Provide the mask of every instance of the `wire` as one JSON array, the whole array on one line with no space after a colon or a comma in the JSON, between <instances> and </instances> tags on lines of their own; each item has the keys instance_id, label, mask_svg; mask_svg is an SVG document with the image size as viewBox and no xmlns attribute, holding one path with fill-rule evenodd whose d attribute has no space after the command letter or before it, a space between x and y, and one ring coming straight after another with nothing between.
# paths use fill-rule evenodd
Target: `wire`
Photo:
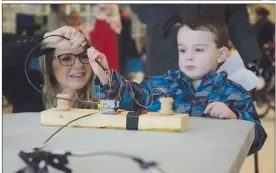
<instances>
[{"instance_id":1,"label":"wire","mask_svg":"<svg viewBox=\"0 0 276 173\"><path fill-rule=\"evenodd\" d=\"M93 87L96 87L94 86L98 87L98 100L100 100L100 96L101 92L100 93L101 89L101 85L102 85L101 81L99 81L99 85L95 85L95 81L96 75L93 75ZM95 96L96 94L95 89L94 91Z\"/></svg>"},{"instance_id":2,"label":"wire","mask_svg":"<svg viewBox=\"0 0 276 173\"><path fill-rule=\"evenodd\" d=\"M121 96L120 92L122 87L124 83L128 83L131 90L131 91L133 98L133 99L138 105L147 109L151 107L153 103L153 96L156 95L158 94L156 93L161 93L165 95L166 98L167 96L163 88L153 88L150 94L144 96L151 96L151 102L149 106L147 106L143 105L136 100L134 92L132 87L132 83L128 80L125 79L121 84L120 82L120 86L118 92L119 100L121 100ZM162 90L158 92L152 92L155 90ZM115 71L117 75L119 74Z\"/></svg>"},{"instance_id":3,"label":"wire","mask_svg":"<svg viewBox=\"0 0 276 173\"><path fill-rule=\"evenodd\" d=\"M108 91L107 100L109 100L109 96L111 91L112 86L112 82L113 70L111 70L111 75L109 77L108 84L109 88Z\"/></svg>"},{"instance_id":4,"label":"wire","mask_svg":"<svg viewBox=\"0 0 276 173\"><path fill-rule=\"evenodd\" d=\"M47 38L55 36L63 38L67 40L71 40L70 39L65 37L61 35L49 35L49 36L42 38L42 40L36 45L35 46L28 54L26 59L25 60L25 74L28 81L33 88L40 93L43 94L43 92L36 88L34 84L31 81L28 75L27 71L27 67L28 61L32 52L39 46L40 46L41 42L42 41ZM152 95L152 100L150 105L148 106L143 105L139 103L136 99L134 95L133 89L131 83L123 77L124 80L123 83L119 84L121 85L119 89L119 97L121 101L120 90L121 88L125 82L128 82L130 87L133 94L133 98L136 103L140 106L143 107L148 108L152 105L153 101L153 95L154 93L149 94ZM108 86L109 86L107 98L108 101L111 90L111 86L113 73L115 70L115 72L118 77L118 73L116 70L112 69L111 70L111 74L109 77ZM70 90L75 92L77 98L80 102L91 103L99 103L99 100L98 102L88 101L81 100L78 96L75 90L71 89L65 89L63 92L67 90ZM166 97L166 95L163 89L161 87L161 89L165 95ZM97 62L101 67L102 65L98 63L100 62ZM70 100L68 101L75 102L71 100ZM159 88L154 88L157 89ZM55 98L57 98L56 96Z\"/></svg>"},{"instance_id":5,"label":"wire","mask_svg":"<svg viewBox=\"0 0 276 173\"><path fill-rule=\"evenodd\" d=\"M48 165L51 166L56 169L63 170L61 168L68 164L68 160L67 157L77 157L81 158L86 157L90 157L102 155L112 156L119 157L132 160L133 161L138 164L141 169L145 171L145 170L154 169L159 173L165 173L165 171L160 168L157 162L153 161L146 161L143 159L139 157L128 154L121 152L103 151L99 152L95 152L83 154L78 154L68 151L63 154L56 154L53 152L42 150L38 148L33 148L34 152L30 153L26 153L22 151L21 150L19 156L25 161L28 166L26 167L31 167L35 168L40 165L40 163L44 161L46 164L46 168ZM60 167L58 168L56 164L57 163L51 162L52 159L57 160L60 165ZM30 163L26 162L26 159L31 160ZM65 171L68 172L72 172L69 168L70 171ZM23 156L22 158L22 154L23 152Z\"/></svg>"},{"instance_id":6,"label":"wire","mask_svg":"<svg viewBox=\"0 0 276 173\"><path fill-rule=\"evenodd\" d=\"M64 128L70 124L76 121L89 116L99 113L97 112L95 113L93 113L82 116L77 118L73 120L72 120L60 128L49 137L48 137L42 145L41 147L38 147L39 149L44 148L49 141L59 132Z\"/></svg>"},{"instance_id":7,"label":"wire","mask_svg":"<svg viewBox=\"0 0 276 173\"><path fill-rule=\"evenodd\" d=\"M118 78L118 76L119 72L115 71L117 70L112 69L113 72L114 70ZM121 76L124 80L128 80L122 76Z\"/></svg>"},{"instance_id":8,"label":"wire","mask_svg":"<svg viewBox=\"0 0 276 173\"><path fill-rule=\"evenodd\" d=\"M54 36L63 38L67 40L71 40L70 39L64 36L60 35L49 35L49 36L42 38L39 43L35 45L33 49L31 49L27 55L26 60L25 58L24 68L26 69L24 69L26 77L30 85L37 91L42 94L43 94L43 92L37 88L36 87L31 81L28 75L27 70L28 61L30 58L31 53L39 46L40 46L41 42L46 39L50 37L53 37ZM78 100L82 102L91 103L99 103L99 100L98 102L88 101L84 101L79 98L75 90L71 89L72 90L74 91ZM72 102L77 102L69 99L67 99L58 97L54 97L57 98L62 99ZM68 90L70 89L65 89Z\"/></svg>"},{"instance_id":9,"label":"wire","mask_svg":"<svg viewBox=\"0 0 276 173\"><path fill-rule=\"evenodd\" d=\"M27 55L26 59L25 60L25 64L24 69L26 77L31 86L37 91L42 94L43 92L36 88L29 78L27 71L27 67L28 61L32 52L39 46L40 46L41 42L47 38L54 36L56 36L61 37L68 40L71 40L61 35L50 35L41 39L39 43L35 45L33 49L31 49Z\"/></svg>"},{"instance_id":10,"label":"wire","mask_svg":"<svg viewBox=\"0 0 276 173\"><path fill-rule=\"evenodd\" d=\"M91 103L101 103L98 101L99 102L89 101L81 100L78 96L76 91L73 89L65 89L65 91L64 89L62 93L64 93L64 92L69 90L74 92L77 98L80 102Z\"/></svg>"},{"instance_id":11,"label":"wire","mask_svg":"<svg viewBox=\"0 0 276 173\"><path fill-rule=\"evenodd\" d=\"M37 91L42 94L43 94L43 92L37 88L35 86L31 81L28 75L27 70L28 61L30 58L31 53L39 46L40 46L41 42L46 39L50 37L53 37L54 36L63 38L67 40L71 40L70 39L64 36L60 35L49 35L49 36L42 38L38 44L36 44L34 48L29 51L25 60L25 69L24 69L26 77L31 86ZM70 90L74 91L78 100L82 102L91 103L99 103L99 100L98 102L88 101L84 101L79 98L75 90L71 89L64 89L66 90ZM98 62L100 61L96 61L101 67L102 68L105 70L107 69L104 69L101 63ZM110 82L112 81L109 82L110 84L108 92L110 92L111 88L111 84ZM74 101L66 99L69 101L74 102ZM112 73L113 75L113 70ZM99 88L100 90L100 85ZM108 95L109 97L109 94ZM99 97L100 99L100 96Z\"/></svg>"},{"instance_id":12,"label":"wire","mask_svg":"<svg viewBox=\"0 0 276 173\"><path fill-rule=\"evenodd\" d=\"M156 162L145 162L143 159L129 155L123 153L109 152L95 152L97 153L79 154L74 154L70 153L71 156L78 157L84 157L100 155L110 155L132 159L134 161L139 164L139 165L143 170L148 169L153 167L161 173L165 173L162 169L158 167ZM56 36L69 40L71 40L61 35L50 35L46 37L45 37L37 44L35 46L27 55L26 59L25 60L25 69L24 69L26 77L31 86L37 91L42 94L43 92L35 87L35 86L31 81L28 75L27 70L28 61L30 58L31 53L40 45L43 40L50 37ZM108 108L107 110L99 112L88 114L77 118L73 120L72 120L60 128L47 138L40 148L37 149L41 149L40 150L46 146L55 135L56 135L63 129L74 122L89 116L94 115L98 113L102 113L106 111L110 111L109 110ZM113 69L112 70L112 74L109 79L109 87L107 100L108 99L111 89L111 85L113 72L114 70L118 76L118 72ZM67 90L62 91L64 92L68 90L74 91L78 100L82 102L96 103L100 103L98 102L88 101L84 101L79 98L75 90L71 89L65 89ZM77 102L72 100L64 98L59 97L55 97L55 98L62 99L72 102ZM123 84L126 80L129 84L133 94L133 90L130 82L128 81L123 77L124 80ZM136 100L134 96L133 97L137 104L142 105ZM105 70L101 65L100 63L96 61L101 67ZM163 89L163 93L166 95L164 91ZM99 88L100 90L100 85ZM155 93L150 93L153 94Z\"/></svg>"},{"instance_id":13,"label":"wire","mask_svg":"<svg viewBox=\"0 0 276 173\"><path fill-rule=\"evenodd\" d=\"M27 55L27 58L25 60L24 69L26 77L31 86L37 91L42 94L43 92L36 88L33 84L29 78L27 71L27 66L28 60L30 56L30 55L38 46L39 44L40 46L40 43L38 44L32 49L31 50Z\"/></svg>"},{"instance_id":14,"label":"wire","mask_svg":"<svg viewBox=\"0 0 276 173\"><path fill-rule=\"evenodd\" d=\"M37 147L40 149L44 148L49 141L59 132L64 128L70 124L74 123L72 122L76 122L76 121L89 116L94 115L98 113L101 113L108 112L110 109L109 105L108 107L105 107L105 110L89 114L82 116L72 120L60 128L49 137L48 137L42 145L43 146Z\"/></svg>"},{"instance_id":15,"label":"wire","mask_svg":"<svg viewBox=\"0 0 276 173\"><path fill-rule=\"evenodd\" d=\"M76 157L86 157L100 155L110 155L122 157L127 158L132 158L133 156L123 153L113 152L91 152L93 153L80 154L72 153L69 155Z\"/></svg>"},{"instance_id":16,"label":"wire","mask_svg":"<svg viewBox=\"0 0 276 173\"><path fill-rule=\"evenodd\" d=\"M67 154L70 156L77 157L89 157L93 156L104 155L120 157L130 159L137 163L140 167L141 169L146 170L151 168L155 168L159 173L165 173L165 171L160 168L156 162L147 162L142 159L138 157L127 154L120 152L108 152L105 151L101 152L95 152L83 154L79 154L71 153Z\"/></svg>"},{"instance_id":17,"label":"wire","mask_svg":"<svg viewBox=\"0 0 276 173\"><path fill-rule=\"evenodd\" d=\"M159 90L159 92L160 92L165 95L166 98L167 96L163 88L154 88L152 89L152 92L153 90ZM161 90L161 91L160 91Z\"/></svg>"},{"instance_id":18,"label":"wire","mask_svg":"<svg viewBox=\"0 0 276 173\"><path fill-rule=\"evenodd\" d=\"M120 157L130 159L138 164L142 170L147 170L151 168L155 169L156 170L160 173L165 173L165 171L160 168L156 162L147 162L145 161L141 158L127 154L119 152L111 152L106 151L102 152L96 152L83 154L79 154L68 152L66 152L66 155L74 157L88 157L102 155L106 155ZM83 118L100 113L98 112L94 113L93 113L82 116L71 121L66 124L60 128L55 132L45 141L41 147L37 148L34 149L36 149L42 152L43 152L42 148L46 146L53 137L65 127L74 122ZM104 112L103 110L102 112Z\"/></svg>"}]
</instances>

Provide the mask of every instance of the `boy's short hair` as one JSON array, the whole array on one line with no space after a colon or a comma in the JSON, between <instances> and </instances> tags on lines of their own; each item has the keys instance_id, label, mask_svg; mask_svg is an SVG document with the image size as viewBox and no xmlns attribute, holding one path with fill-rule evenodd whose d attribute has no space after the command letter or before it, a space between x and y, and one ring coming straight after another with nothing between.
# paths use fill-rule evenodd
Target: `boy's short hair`
<instances>
[{"instance_id":1,"label":"boy's short hair","mask_svg":"<svg viewBox=\"0 0 276 173\"><path fill-rule=\"evenodd\" d=\"M215 41L217 48L219 48L224 47L222 46L228 47L228 43L229 37L228 30L225 22L224 21L212 19L212 17L202 14L200 15L195 15L191 17L189 17L182 21L181 26L181 27L186 26L193 30L209 31L210 32L214 33L215 37L214 43Z\"/></svg>"}]
</instances>

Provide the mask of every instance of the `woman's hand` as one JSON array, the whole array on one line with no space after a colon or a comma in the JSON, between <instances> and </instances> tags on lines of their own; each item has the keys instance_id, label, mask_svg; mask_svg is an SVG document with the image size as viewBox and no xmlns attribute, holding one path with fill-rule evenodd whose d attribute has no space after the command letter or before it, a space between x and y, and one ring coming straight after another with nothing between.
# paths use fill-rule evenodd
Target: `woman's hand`
<instances>
[{"instance_id":1,"label":"woman's hand","mask_svg":"<svg viewBox=\"0 0 276 173\"><path fill-rule=\"evenodd\" d=\"M205 110L204 113L216 118L220 118L223 119L221 118L233 119L237 119L237 115L224 103L220 102L215 102L208 104L208 105Z\"/></svg>"},{"instance_id":2,"label":"woman's hand","mask_svg":"<svg viewBox=\"0 0 276 173\"><path fill-rule=\"evenodd\" d=\"M87 56L88 54L90 64L94 72L94 74L98 76L102 84L107 84L109 79L109 74L106 74L106 73L98 64L95 60L97 59L108 72L110 72L110 71L109 67L108 62L105 55L101 53L93 47L89 47L91 48L87 49Z\"/></svg>"},{"instance_id":3,"label":"woman's hand","mask_svg":"<svg viewBox=\"0 0 276 173\"><path fill-rule=\"evenodd\" d=\"M63 26L53 31L45 33L44 38L47 37L49 38L47 38L42 41L42 47L45 48L55 48L59 45L65 45L65 44L59 44L63 42L68 42L70 43L68 49L75 48L80 45L82 44L83 46L87 44L85 40L85 37L81 32L74 28L69 26ZM61 35L71 40L67 40L61 37L57 36L48 37L51 35Z\"/></svg>"}]
</instances>

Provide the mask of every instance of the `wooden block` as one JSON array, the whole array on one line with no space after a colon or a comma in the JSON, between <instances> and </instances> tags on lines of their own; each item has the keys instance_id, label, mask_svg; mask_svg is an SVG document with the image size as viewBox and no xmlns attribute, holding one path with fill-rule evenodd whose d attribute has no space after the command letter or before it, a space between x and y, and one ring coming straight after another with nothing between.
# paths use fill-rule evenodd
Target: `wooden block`
<instances>
[{"instance_id":1,"label":"wooden block","mask_svg":"<svg viewBox=\"0 0 276 173\"><path fill-rule=\"evenodd\" d=\"M162 131L177 132L181 132L187 129L189 124L189 114L176 114L167 116L161 115L157 112L150 112L139 116L138 121L138 130ZM98 113L78 120L72 123L72 125L67 125L74 127L102 128L119 129L127 129L127 117L128 111L122 111L115 115L110 115ZM41 124L48 126L62 126L75 119L83 116L87 114L94 113L98 112L98 110L90 109L70 109L70 111L57 111L55 107L41 112Z\"/></svg>"}]
</instances>

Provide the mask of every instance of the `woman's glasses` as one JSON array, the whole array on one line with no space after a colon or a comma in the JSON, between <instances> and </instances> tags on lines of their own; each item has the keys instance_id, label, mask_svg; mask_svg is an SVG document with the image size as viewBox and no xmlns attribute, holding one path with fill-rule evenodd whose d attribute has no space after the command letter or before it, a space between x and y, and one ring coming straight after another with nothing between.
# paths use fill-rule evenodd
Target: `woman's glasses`
<instances>
[{"instance_id":1,"label":"woman's glasses","mask_svg":"<svg viewBox=\"0 0 276 173\"><path fill-rule=\"evenodd\" d=\"M65 66L71 66L75 63L76 59L77 57L81 63L84 64L89 64L89 59L87 54L85 53L80 54L76 55L71 53L65 53L67 54L63 54L56 56L59 60L62 65Z\"/></svg>"}]
</instances>

